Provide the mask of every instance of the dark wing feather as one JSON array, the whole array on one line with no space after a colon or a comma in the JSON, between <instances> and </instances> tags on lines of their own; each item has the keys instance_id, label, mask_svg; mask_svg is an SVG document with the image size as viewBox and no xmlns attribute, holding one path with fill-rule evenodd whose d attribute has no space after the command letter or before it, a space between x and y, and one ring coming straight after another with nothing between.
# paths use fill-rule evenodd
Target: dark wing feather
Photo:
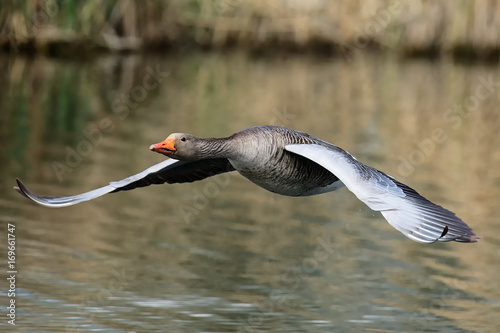
<instances>
[{"instance_id":1,"label":"dark wing feather","mask_svg":"<svg viewBox=\"0 0 500 333\"><path fill-rule=\"evenodd\" d=\"M182 183L198 181L219 174L236 170L226 158L218 158L216 159L208 159L196 161L178 161L174 164L157 172L148 174L144 177L128 184L125 184L127 179L117 182L113 182L110 184L118 186L113 192L135 189L135 188L148 186L154 184L161 184L166 183L170 184L177 183Z\"/></svg>"},{"instance_id":2,"label":"dark wing feather","mask_svg":"<svg viewBox=\"0 0 500 333\"><path fill-rule=\"evenodd\" d=\"M191 182L204 179L214 175L235 170L227 159L210 159L195 161L181 161L172 159L168 159L149 168L137 174L116 182L111 182L110 184L100 188L74 196L39 196L33 193L18 179L16 179L18 186L14 188L17 192L41 205L49 207L64 207L91 200L106 194L126 190L130 190L139 187L144 187L154 184Z\"/></svg>"}]
</instances>

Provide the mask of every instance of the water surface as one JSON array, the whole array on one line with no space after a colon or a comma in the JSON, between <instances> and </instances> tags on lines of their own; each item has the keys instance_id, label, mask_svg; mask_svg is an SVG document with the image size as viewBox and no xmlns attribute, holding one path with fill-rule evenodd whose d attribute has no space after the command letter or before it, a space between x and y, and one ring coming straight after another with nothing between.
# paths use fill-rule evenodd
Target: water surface
<instances>
[{"instance_id":1,"label":"water surface","mask_svg":"<svg viewBox=\"0 0 500 333\"><path fill-rule=\"evenodd\" d=\"M17 330L27 332L233 332L497 332L500 328L500 226L498 222L500 191L500 159L499 68L492 66L395 59L360 53L351 59L320 59L298 56L263 58L237 54L207 53L178 56L104 57L87 62L60 61L48 59L0 59L4 75L0 80L0 159L0 197L1 243L6 248L7 223L15 224L17 244ZM39 194L62 195L80 193L139 172L164 158L147 150L150 144L163 140L170 132L188 132L201 136L226 136L245 127L266 124L282 125L307 132L346 149L362 161L391 174L466 220L483 239L474 245L453 243L426 245L413 242L389 226L379 213L371 211L346 190L305 198L281 197L259 188L237 174L221 175L198 183L157 186L109 195L97 200L62 209L48 209L34 204L11 191L17 176ZM8 304L6 280L1 285L2 307ZM11 330L4 315L2 329Z\"/></svg>"}]
</instances>

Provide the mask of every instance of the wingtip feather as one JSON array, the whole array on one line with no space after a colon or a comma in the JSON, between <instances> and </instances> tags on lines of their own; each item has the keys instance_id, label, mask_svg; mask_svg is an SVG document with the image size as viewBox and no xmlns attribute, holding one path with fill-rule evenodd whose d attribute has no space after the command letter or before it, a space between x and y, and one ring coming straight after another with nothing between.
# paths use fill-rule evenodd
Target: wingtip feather
<instances>
[{"instance_id":1,"label":"wingtip feather","mask_svg":"<svg viewBox=\"0 0 500 333\"><path fill-rule=\"evenodd\" d=\"M464 243L474 243L478 242L481 238L481 237L477 235L472 232L469 233L460 237L456 239L454 239L454 241Z\"/></svg>"},{"instance_id":2,"label":"wingtip feather","mask_svg":"<svg viewBox=\"0 0 500 333\"><path fill-rule=\"evenodd\" d=\"M16 178L16 181L18 186L15 186L12 188L20 194L27 198L29 198L25 191L27 190L23 183L19 180L21 179Z\"/></svg>"}]
</instances>

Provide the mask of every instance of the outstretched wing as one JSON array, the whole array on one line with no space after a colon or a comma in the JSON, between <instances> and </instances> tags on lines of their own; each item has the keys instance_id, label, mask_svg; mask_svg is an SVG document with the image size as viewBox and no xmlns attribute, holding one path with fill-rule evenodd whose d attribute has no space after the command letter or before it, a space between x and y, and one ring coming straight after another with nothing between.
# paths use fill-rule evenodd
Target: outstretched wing
<instances>
[{"instance_id":1,"label":"outstretched wing","mask_svg":"<svg viewBox=\"0 0 500 333\"><path fill-rule=\"evenodd\" d=\"M126 190L130 190L139 187L144 187L153 184L194 182L218 174L235 170L227 159L220 158L218 159L210 159L195 161L181 161L172 159L168 159L149 168L137 174L119 181L112 182L108 185L88 192L73 196L39 196L29 191L23 183L17 178L18 187L13 187L19 193L41 205L49 207L64 207L91 200L106 194Z\"/></svg>"},{"instance_id":2,"label":"outstretched wing","mask_svg":"<svg viewBox=\"0 0 500 333\"><path fill-rule=\"evenodd\" d=\"M415 190L372 167L365 165L343 150L333 145L329 146L316 144L295 144L286 146L285 149L289 151L305 157L319 164L337 176L346 186L352 192L363 202L376 211L380 211L384 217L391 225L410 239L424 243L431 243L439 241L475 242L479 239L468 225L453 213L419 195Z\"/></svg>"}]
</instances>

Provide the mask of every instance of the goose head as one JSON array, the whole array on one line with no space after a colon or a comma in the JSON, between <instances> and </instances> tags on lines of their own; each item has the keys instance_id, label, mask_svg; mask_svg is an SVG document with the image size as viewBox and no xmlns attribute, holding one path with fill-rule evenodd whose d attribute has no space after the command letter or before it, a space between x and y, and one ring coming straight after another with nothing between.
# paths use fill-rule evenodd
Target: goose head
<instances>
[{"instance_id":1,"label":"goose head","mask_svg":"<svg viewBox=\"0 0 500 333\"><path fill-rule=\"evenodd\" d=\"M203 139L200 139L190 134L184 133L173 133L168 136L164 141L154 144L149 147L150 150L167 156L175 159L182 160L196 160L200 158L200 154L202 150L203 143Z\"/></svg>"}]
</instances>

